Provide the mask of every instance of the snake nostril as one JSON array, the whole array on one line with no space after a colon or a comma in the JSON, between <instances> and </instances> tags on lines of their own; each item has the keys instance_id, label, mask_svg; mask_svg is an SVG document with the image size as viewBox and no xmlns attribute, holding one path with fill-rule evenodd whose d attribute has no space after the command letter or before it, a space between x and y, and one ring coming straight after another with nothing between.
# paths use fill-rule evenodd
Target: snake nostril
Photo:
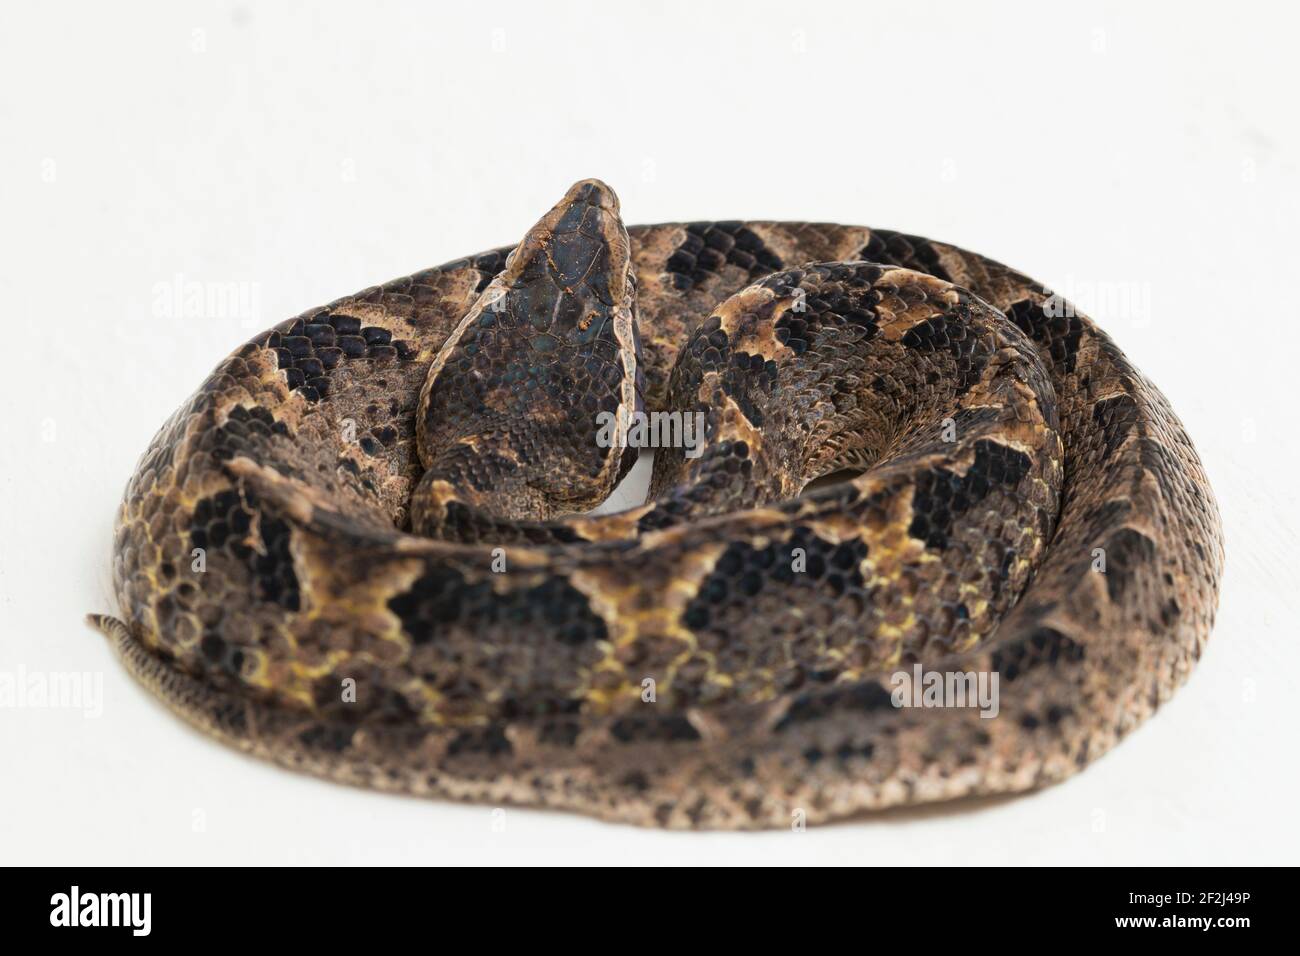
<instances>
[{"instance_id":1,"label":"snake nostril","mask_svg":"<svg viewBox=\"0 0 1300 956\"><path fill-rule=\"evenodd\" d=\"M565 198L565 202L580 202L590 206L595 206L615 214L619 213L619 202L616 194L613 189L600 180L592 178L576 182L568 191Z\"/></svg>"}]
</instances>

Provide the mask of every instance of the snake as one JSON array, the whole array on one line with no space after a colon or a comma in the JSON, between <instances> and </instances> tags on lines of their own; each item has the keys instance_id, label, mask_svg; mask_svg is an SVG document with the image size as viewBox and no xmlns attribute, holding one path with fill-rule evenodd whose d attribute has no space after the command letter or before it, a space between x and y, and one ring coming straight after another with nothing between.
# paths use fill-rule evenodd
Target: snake
<instances>
[{"instance_id":1,"label":"snake","mask_svg":"<svg viewBox=\"0 0 1300 956\"><path fill-rule=\"evenodd\" d=\"M121 616L91 615L131 674L184 720L230 746L300 772L378 790L482 804L560 809L627 824L678 829L802 828L892 808L1032 791L1067 778L1108 751L1176 692L1202 654L1214 621L1224 554L1219 511L1199 457L1166 399L1094 322L1048 288L985 256L893 230L813 222L719 221L625 226L614 190L591 178L578 183L515 244L458 260L313 308L258 335L225 358L153 438L127 485L113 531L113 583ZM644 503L603 513L600 507L642 454L654 456ZM994 708L971 706L974 686L996 691Z\"/></svg>"}]
</instances>

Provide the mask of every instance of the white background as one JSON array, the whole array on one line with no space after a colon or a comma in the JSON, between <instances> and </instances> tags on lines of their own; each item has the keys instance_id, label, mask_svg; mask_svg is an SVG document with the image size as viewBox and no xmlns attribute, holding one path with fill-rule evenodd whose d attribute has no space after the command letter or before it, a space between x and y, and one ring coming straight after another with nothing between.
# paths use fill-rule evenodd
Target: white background
<instances>
[{"instance_id":1,"label":"white background","mask_svg":"<svg viewBox=\"0 0 1300 956\"><path fill-rule=\"evenodd\" d=\"M1061 863L1294 862L1297 854L1296 414L1298 201L1295 14L1282 4L1074 4L1066 11L966 3L635 5L147 3L9 6L0 29L0 459L0 673L89 672L103 683L103 712L0 708L0 863L656 862ZM574 180L597 175L618 189L628 221L736 218L822 219L891 227L956 242L1004 260L1080 301L1169 396L1200 449L1222 506L1229 553L1219 623L1192 681L1153 720L1079 777L1042 793L991 804L893 814L797 834L665 834L513 808L495 833L489 809L377 795L294 775L208 742L134 685L81 615L113 608L109 570L112 517L123 485L152 433L227 351L269 324L353 290L517 238ZM177 281L243 285L249 308L178 316L159 289Z\"/></svg>"}]
</instances>

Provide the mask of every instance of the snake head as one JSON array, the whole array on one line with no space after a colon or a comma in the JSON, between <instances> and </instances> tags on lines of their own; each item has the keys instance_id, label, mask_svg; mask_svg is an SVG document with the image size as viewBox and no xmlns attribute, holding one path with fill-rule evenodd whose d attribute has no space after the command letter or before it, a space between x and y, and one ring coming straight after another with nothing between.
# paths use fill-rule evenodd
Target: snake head
<instances>
[{"instance_id":1,"label":"snake head","mask_svg":"<svg viewBox=\"0 0 1300 956\"><path fill-rule=\"evenodd\" d=\"M610 324L621 310L631 315L635 290L628 235L620 216L619 203L614 191L597 179L580 180L527 234L508 259L491 306L499 310L509 309L525 319L533 331L529 346L543 356L565 345L583 349L611 334Z\"/></svg>"},{"instance_id":2,"label":"snake head","mask_svg":"<svg viewBox=\"0 0 1300 956\"><path fill-rule=\"evenodd\" d=\"M610 421L624 422L639 403L637 383L638 343L635 327L635 286L630 243L615 193L601 181L590 179L578 182L527 233L434 358L421 398L417 424L420 454L427 471L424 487L439 497L510 518L543 518L588 510L605 499L636 456L622 445L622 425L612 441L601 439ZM430 530L448 510L435 501L416 508Z\"/></svg>"}]
</instances>

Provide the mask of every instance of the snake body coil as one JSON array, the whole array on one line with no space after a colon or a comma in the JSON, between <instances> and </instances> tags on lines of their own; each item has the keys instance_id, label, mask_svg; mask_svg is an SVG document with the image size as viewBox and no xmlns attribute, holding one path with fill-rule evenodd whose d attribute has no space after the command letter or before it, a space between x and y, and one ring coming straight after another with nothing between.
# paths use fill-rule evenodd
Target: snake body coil
<instances>
[{"instance_id":1,"label":"snake body coil","mask_svg":"<svg viewBox=\"0 0 1300 956\"><path fill-rule=\"evenodd\" d=\"M1033 788L1066 777L1104 752L1162 703L1188 675L1211 630L1223 557L1218 511L1194 449L1164 398L1086 317L1016 271L955 247L879 229L814 223L728 222L623 227L613 191L591 179L575 185L517 246L453 262L311 310L260 335L225 359L152 441L129 484L118 518L114 572L123 620L96 616L132 672L186 719L238 748L314 774L392 791L573 809L609 819L677 827L759 827L821 822L869 809ZM629 468L646 420L662 425L648 503L616 515L587 516ZM972 706L910 706L926 674L996 676L996 716Z\"/></svg>"}]
</instances>

